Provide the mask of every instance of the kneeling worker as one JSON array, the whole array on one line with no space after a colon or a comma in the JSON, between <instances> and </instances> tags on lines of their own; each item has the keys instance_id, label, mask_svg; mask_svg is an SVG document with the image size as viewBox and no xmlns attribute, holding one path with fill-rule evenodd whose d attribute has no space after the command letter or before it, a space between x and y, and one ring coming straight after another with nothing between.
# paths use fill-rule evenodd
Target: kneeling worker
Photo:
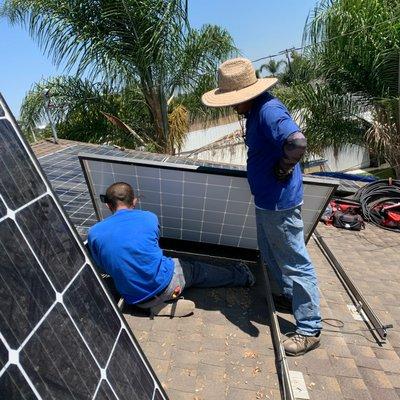
<instances>
[{"instance_id":1,"label":"kneeling worker","mask_svg":"<svg viewBox=\"0 0 400 400\"><path fill-rule=\"evenodd\" d=\"M228 268L211 265L200 262L192 262L166 257L159 246L159 228L157 216L149 211L135 210L136 200L132 187L128 183L118 182L111 185L106 192L106 203L113 215L94 225L89 231L88 243L91 254L98 267L113 278L116 288L128 304L134 304L140 307L149 309L153 315L166 316L186 316L194 311L194 302L178 298L183 290L189 286L208 288L215 287L252 286L254 282L254 276L245 264L233 265Z\"/></svg>"}]
</instances>

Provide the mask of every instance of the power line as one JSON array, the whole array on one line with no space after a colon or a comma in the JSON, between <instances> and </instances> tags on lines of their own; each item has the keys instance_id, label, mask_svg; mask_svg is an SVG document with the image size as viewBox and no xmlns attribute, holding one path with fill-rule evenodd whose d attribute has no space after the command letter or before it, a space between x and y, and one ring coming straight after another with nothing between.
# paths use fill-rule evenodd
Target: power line
<instances>
[{"instance_id":1,"label":"power line","mask_svg":"<svg viewBox=\"0 0 400 400\"><path fill-rule=\"evenodd\" d=\"M295 48L295 47L283 50L275 54L265 56L251 61L256 62L277 57L287 53L290 51L298 51L303 50L307 48L316 46L324 44L335 40L341 37L349 36L363 31L367 29L374 28L383 24L384 24L396 21L400 21L400 18L397 16L390 19L373 25L365 26L359 29L346 33L339 35L329 39L299 47Z\"/></svg>"}]
</instances>

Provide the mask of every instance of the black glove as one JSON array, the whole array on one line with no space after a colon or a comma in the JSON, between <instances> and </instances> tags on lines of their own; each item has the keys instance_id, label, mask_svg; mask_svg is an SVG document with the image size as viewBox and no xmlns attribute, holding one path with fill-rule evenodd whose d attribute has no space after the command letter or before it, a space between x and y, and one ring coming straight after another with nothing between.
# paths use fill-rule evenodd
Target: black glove
<instances>
[{"instance_id":1,"label":"black glove","mask_svg":"<svg viewBox=\"0 0 400 400\"><path fill-rule=\"evenodd\" d=\"M274 174L276 178L279 182L285 182L290 179L291 175L292 177L293 168L292 168L288 171L283 170L280 166L279 163L277 163L274 168Z\"/></svg>"}]
</instances>

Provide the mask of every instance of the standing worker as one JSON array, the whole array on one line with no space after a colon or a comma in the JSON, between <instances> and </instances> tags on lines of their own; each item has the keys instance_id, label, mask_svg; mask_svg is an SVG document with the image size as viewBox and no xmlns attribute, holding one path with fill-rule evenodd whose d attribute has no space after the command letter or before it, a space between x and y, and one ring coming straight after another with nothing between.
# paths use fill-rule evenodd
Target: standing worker
<instances>
[{"instance_id":1,"label":"standing worker","mask_svg":"<svg viewBox=\"0 0 400 400\"><path fill-rule=\"evenodd\" d=\"M218 71L218 88L208 92L201 97L204 105L212 107L223 107L232 106L237 113L246 117L246 125L245 142L248 148L247 171L249 186L254 197L257 228L258 244L263 260L267 266L271 276L279 288L280 293L272 293L277 308L291 309L296 320L297 330L283 342L286 354L293 356L298 356L318 347L320 343L321 321L317 278L305 245L301 209L303 198L302 173L298 163L306 150L306 139L284 105L267 91L277 83L277 78L257 79L255 71L250 61L244 58L235 58L221 64Z\"/></svg>"}]
</instances>

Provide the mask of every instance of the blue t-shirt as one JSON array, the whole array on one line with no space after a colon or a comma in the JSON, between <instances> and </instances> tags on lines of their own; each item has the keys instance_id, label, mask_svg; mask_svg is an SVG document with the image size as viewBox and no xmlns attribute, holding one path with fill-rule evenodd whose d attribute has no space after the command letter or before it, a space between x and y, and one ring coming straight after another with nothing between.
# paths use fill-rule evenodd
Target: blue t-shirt
<instances>
[{"instance_id":1,"label":"blue t-shirt","mask_svg":"<svg viewBox=\"0 0 400 400\"><path fill-rule=\"evenodd\" d=\"M122 209L102 221L96 224L89 230L88 243L92 256L97 266L112 277L118 291L129 305L144 301L152 297L167 287L172 278L174 267L174 261L170 258L164 256L159 246L159 229L157 216L151 212L132 209Z\"/></svg>"},{"instance_id":2,"label":"blue t-shirt","mask_svg":"<svg viewBox=\"0 0 400 400\"><path fill-rule=\"evenodd\" d=\"M290 179L284 182L278 181L274 174L274 168L283 155L283 148L285 140L293 133L300 131L298 125L294 122L285 106L277 99L267 92L256 99L247 117L246 126L246 144L248 148L247 173L249 185L254 198L255 206L270 210L281 210L293 208L301 204L303 196L302 176L300 165L296 164Z\"/></svg>"}]
</instances>

